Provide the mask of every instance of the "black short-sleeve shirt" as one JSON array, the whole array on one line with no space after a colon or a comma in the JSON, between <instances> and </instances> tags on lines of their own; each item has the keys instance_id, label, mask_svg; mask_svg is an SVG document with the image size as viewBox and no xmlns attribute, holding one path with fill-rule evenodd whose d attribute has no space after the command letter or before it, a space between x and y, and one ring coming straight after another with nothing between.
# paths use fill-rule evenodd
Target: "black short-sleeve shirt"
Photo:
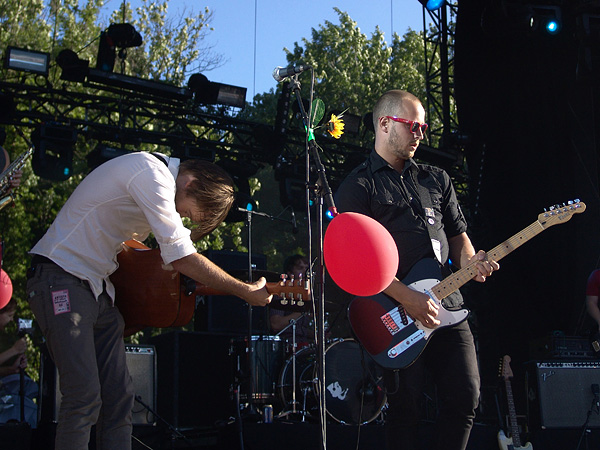
<instances>
[{"instance_id":1,"label":"black short-sleeve shirt","mask_svg":"<svg viewBox=\"0 0 600 450\"><path fill-rule=\"evenodd\" d=\"M342 183L336 192L335 199L336 206L339 212L357 212L373 218L382 224L390 233L396 244L399 254L398 278L402 280L414 264L424 258L435 258L430 235L426 227L432 226L434 234L440 242L442 263L446 264L448 259L448 238L466 232L467 225L457 200L455 191L449 176L444 170L430 165L417 164L412 159L407 161L404 169L401 174L392 168L383 158L373 151L367 160L351 172ZM424 187L429 195L435 217L425 216L416 183ZM434 218L434 223L429 225L425 222L431 218ZM454 300L448 299L450 304L457 304Z\"/></svg>"}]
</instances>

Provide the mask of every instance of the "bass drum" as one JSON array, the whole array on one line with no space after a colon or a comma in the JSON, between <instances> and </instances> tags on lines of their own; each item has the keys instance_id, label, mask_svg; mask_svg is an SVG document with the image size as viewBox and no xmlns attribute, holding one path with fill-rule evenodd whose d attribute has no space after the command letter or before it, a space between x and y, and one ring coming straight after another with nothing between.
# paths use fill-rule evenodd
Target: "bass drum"
<instances>
[{"instance_id":1,"label":"bass drum","mask_svg":"<svg viewBox=\"0 0 600 450\"><path fill-rule=\"evenodd\" d=\"M330 417L341 424L356 425L369 423L379 416L386 402L382 369L363 351L354 339L340 339L329 344L325 353L325 387L326 411ZM318 367L315 347L307 347L296 353L296 410L316 419L318 418ZM292 409L292 357L285 362L279 381L280 395L285 408Z\"/></svg>"}]
</instances>

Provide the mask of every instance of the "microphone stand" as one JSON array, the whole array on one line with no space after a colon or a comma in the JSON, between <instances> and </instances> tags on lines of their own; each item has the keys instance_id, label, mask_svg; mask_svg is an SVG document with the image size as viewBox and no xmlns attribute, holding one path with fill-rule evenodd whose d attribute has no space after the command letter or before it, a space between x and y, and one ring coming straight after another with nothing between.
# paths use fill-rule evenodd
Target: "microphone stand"
<instances>
[{"instance_id":1,"label":"microphone stand","mask_svg":"<svg viewBox=\"0 0 600 450\"><path fill-rule=\"evenodd\" d=\"M252 340L253 326L253 306L248 303L248 328L246 348L247 369L250 377L248 397L248 406L247 415L254 416L260 415L255 406L255 378L252 367L253 356L254 348ZM252 284L253 280L252 245L252 216L254 215L282 221L292 223L291 221L264 213L238 207L238 211L246 213L248 252L248 282ZM239 411L240 406L238 401L237 407Z\"/></svg>"},{"instance_id":2,"label":"microphone stand","mask_svg":"<svg viewBox=\"0 0 600 450\"><path fill-rule=\"evenodd\" d=\"M300 92L300 85L297 74L291 80L292 85L291 89L295 94L307 133L306 138L307 151L306 156L306 192L308 217L310 217L309 201L312 189L318 197L317 209L318 255L319 264L316 271L316 283L313 291L313 302L316 307L317 341L318 357L318 371L317 375L322 439L322 449L326 450L326 404L325 355L325 306L324 291L325 271L323 249L324 228L323 223L323 208L325 200L333 214L338 215L334 204L332 192L329 186L325 173L325 168L321 161L310 121L303 104ZM316 185L310 186L310 160L311 156L318 175ZM309 240L312 236L310 232L310 219L309 222ZM312 241L308 251L312 252ZM311 108L312 106L312 88L311 90ZM311 254L309 261L313 261Z\"/></svg>"}]
</instances>

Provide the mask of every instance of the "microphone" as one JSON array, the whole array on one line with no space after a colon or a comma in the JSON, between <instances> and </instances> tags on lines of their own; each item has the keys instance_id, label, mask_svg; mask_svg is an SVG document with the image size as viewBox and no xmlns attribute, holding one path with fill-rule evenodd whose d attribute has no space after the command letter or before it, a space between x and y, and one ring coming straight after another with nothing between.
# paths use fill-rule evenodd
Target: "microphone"
<instances>
[{"instance_id":1,"label":"microphone","mask_svg":"<svg viewBox=\"0 0 600 450\"><path fill-rule=\"evenodd\" d=\"M296 219L294 209L293 211L293 207L291 212L292 220L292 232L293 234L297 234L298 233L298 229Z\"/></svg>"},{"instance_id":2,"label":"microphone","mask_svg":"<svg viewBox=\"0 0 600 450\"><path fill-rule=\"evenodd\" d=\"M279 66L274 69L273 73L273 77L277 82L281 82L286 78L300 73L304 71L313 68L309 65L299 65L295 67L291 66L286 68Z\"/></svg>"}]
</instances>

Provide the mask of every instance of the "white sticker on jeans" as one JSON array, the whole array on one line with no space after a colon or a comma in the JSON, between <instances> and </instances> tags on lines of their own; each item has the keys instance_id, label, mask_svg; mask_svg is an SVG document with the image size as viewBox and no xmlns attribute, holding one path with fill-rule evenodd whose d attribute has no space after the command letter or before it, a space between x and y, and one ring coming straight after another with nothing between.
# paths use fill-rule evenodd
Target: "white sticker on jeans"
<instances>
[{"instance_id":1,"label":"white sticker on jeans","mask_svg":"<svg viewBox=\"0 0 600 450\"><path fill-rule=\"evenodd\" d=\"M54 314L56 315L68 312L72 311L71 310L69 298L69 294L68 290L62 290L58 291L52 291L52 298L54 310Z\"/></svg>"}]
</instances>

